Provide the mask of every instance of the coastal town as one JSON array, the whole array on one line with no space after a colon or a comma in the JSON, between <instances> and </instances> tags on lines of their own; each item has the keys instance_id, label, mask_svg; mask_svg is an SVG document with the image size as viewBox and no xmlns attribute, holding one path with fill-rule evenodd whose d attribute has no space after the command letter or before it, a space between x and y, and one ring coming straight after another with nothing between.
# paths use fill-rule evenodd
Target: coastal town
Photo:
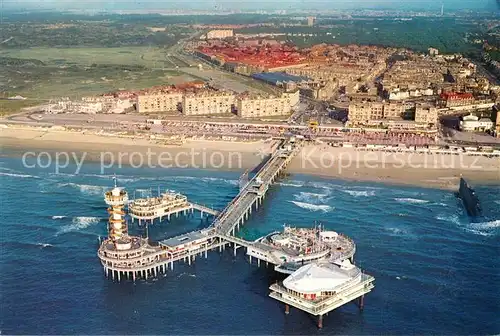
<instances>
[{"instance_id":1,"label":"coastal town","mask_svg":"<svg viewBox=\"0 0 500 336\"><path fill-rule=\"evenodd\" d=\"M461 334L491 335L497 332L499 265L496 255L500 230L500 1L362 0L262 2L200 1L86 2L21 0L3 5L0 45L0 177L2 188L3 252L1 333L7 334L310 335L317 333L354 335Z\"/></svg>"},{"instance_id":2,"label":"coastal town","mask_svg":"<svg viewBox=\"0 0 500 336\"><path fill-rule=\"evenodd\" d=\"M183 141L193 137L248 140L291 134L348 145L391 145L406 144L414 146L447 145L451 143L469 145L476 144L479 149L493 151L499 145L500 121L497 104L500 100L500 85L490 82L473 62L459 54L443 55L437 49L430 47L425 55L407 49L370 46L321 44L302 49L285 42L266 37L242 36L235 35L232 29L213 29L184 43L178 55L189 60L193 68L200 73L207 71L234 74L243 81L251 80L262 85L259 89L246 85L241 88L214 78L133 90L121 90L77 99L61 98L31 109L27 113L8 118L7 125L52 126L67 128L92 128L93 124L99 124L105 131L134 133L139 136L161 135ZM116 115L115 122L104 122L109 114Z\"/></svg>"}]
</instances>

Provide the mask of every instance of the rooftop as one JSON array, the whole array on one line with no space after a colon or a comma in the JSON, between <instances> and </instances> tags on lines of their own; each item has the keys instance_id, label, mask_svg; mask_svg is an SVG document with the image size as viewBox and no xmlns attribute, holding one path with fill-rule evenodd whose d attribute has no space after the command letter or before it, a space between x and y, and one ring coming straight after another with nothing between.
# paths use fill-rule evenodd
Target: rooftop
<instances>
[{"instance_id":1,"label":"rooftop","mask_svg":"<svg viewBox=\"0 0 500 336\"><path fill-rule=\"evenodd\" d=\"M360 270L349 262L348 260L345 260L343 265L339 266L335 264L323 262L324 263L311 263L300 268L284 280L283 284L287 289L306 294L311 293L315 293L323 291L332 291L336 290L343 285L361 274Z\"/></svg>"},{"instance_id":2,"label":"rooftop","mask_svg":"<svg viewBox=\"0 0 500 336\"><path fill-rule=\"evenodd\" d=\"M176 247L180 246L197 241L202 240L207 238L208 236L201 231L193 231L185 234L174 237L160 241L159 244L162 245L169 247Z\"/></svg>"}]
</instances>

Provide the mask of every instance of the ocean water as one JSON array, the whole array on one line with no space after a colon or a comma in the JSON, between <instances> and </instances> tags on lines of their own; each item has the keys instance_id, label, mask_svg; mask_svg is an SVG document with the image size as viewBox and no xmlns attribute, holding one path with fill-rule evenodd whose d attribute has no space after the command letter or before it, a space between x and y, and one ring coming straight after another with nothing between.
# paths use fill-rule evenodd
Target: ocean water
<instances>
[{"instance_id":1,"label":"ocean water","mask_svg":"<svg viewBox=\"0 0 500 336\"><path fill-rule=\"evenodd\" d=\"M477 223L471 222L452 192L429 189L348 182L293 174L272 187L263 207L253 214L240 233L245 238L252 239L281 228L284 223L296 226L311 226L317 223L351 236L357 243L356 263L376 278L375 289L365 297L365 310L361 313L353 303L343 306L325 317L323 330L318 330L310 316L293 308L287 317L282 304L268 297L268 286L277 278L272 269L250 264L241 248L235 258L231 250L208 253L208 259L197 258L193 266L176 263L174 270L156 279L117 283L105 278L96 254L98 237L106 235L106 209L102 193L113 184L111 176L99 174L98 165L86 164L79 175L72 174L74 167L69 167L61 174L53 174L50 169L24 169L19 158L2 157L0 165L1 265L1 333L8 334L346 334L362 335L385 334L401 335L418 334L464 335L473 334L498 334L500 330L500 264L499 260L500 224L500 187L476 187L486 216ZM116 170L119 183L126 186L131 196L155 193L158 187L182 192L194 201L220 209L238 192L238 172L222 172L123 168ZM196 215L150 226L150 237L159 239L208 225ZM143 230L134 225L130 230L140 235Z\"/></svg>"}]
</instances>

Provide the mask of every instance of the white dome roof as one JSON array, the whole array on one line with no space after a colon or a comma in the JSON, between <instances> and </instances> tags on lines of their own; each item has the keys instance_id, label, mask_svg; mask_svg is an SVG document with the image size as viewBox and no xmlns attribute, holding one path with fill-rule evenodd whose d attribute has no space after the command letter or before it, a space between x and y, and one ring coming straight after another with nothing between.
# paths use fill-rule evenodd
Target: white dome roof
<instances>
[{"instance_id":1,"label":"white dome roof","mask_svg":"<svg viewBox=\"0 0 500 336\"><path fill-rule=\"evenodd\" d=\"M308 294L317 293L323 291L333 291L347 282L355 278L345 271L341 270L338 266L331 264L321 264L311 263L300 268L283 281L283 285L288 289L301 293Z\"/></svg>"}]
</instances>

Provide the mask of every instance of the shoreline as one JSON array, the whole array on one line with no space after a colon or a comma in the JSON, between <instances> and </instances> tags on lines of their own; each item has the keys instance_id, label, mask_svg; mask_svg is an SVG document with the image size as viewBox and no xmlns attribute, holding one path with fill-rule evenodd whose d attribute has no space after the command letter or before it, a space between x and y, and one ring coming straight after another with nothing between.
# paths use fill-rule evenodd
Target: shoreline
<instances>
[{"instance_id":1,"label":"shoreline","mask_svg":"<svg viewBox=\"0 0 500 336\"><path fill-rule=\"evenodd\" d=\"M55 159L56 153L61 153L61 162L68 154L69 163L101 163L101 170L105 167L108 174L116 166L163 168L187 168L217 170L243 171L258 166L264 156L272 150L273 142L260 141L254 142L243 142L192 140L180 145L160 145L151 140L113 137L77 132L29 130L25 129L0 129L1 155L21 158L25 152L31 151L36 155L45 151ZM298 174L360 182L370 182L452 190L458 190L458 181L462 173L472 184L491 185L500 184L500 160L495 158L424 154L420 153L387 153L375 151L364 152L349 148L338 148L325 145L309 145L304 147L301 153L293 159L287 171L292 174ZM164 163L171 162L171 166L161 165L161 157ZM152 160L148 159L147 153L151 154Z\"/></svg>"}]
</instances>

